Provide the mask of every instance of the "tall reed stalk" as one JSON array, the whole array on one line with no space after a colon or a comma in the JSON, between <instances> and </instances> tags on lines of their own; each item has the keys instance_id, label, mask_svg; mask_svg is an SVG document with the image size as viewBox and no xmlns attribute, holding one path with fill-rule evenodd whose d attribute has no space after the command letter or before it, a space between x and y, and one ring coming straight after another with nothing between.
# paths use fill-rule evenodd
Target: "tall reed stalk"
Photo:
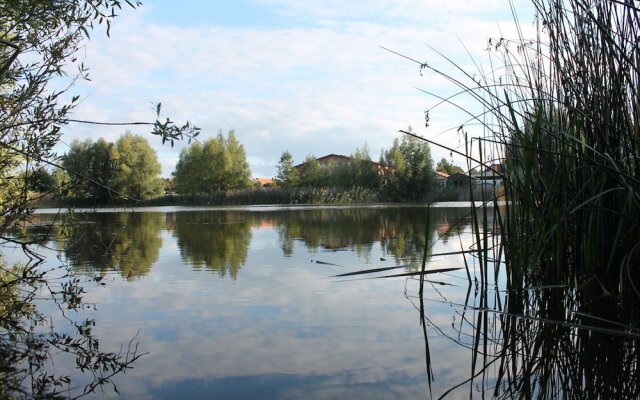
<instances>
[{"instance_id":1,"label":"tall reed stalk","mask_svg":"<svg viewBox=\"0 0 640 400\"><path fill-rule=\"evenodd\" d=\"M640 5L635 0L532 0L537 12L537 37L527 39L522 32L516 40L502 39L490 42L491 52L499 56L502 65L479 79L453 64L463 79L422 63L421 69L445 76L480 104L483 111L470 119L484 128L481 136L468 140L464 153L470 165L483 168L500 161L507 204L495 208L491 219L486 208L472 211L475 222L475 251L482 291L476 316L470 386L479 379L484 387L486 370L496 368L493 396L503 398L637 398L640 394L638 379L640 324L640 85ZM497 284L502 267L506 278L506 294L504 298L488 284ZM455 96L439 102L456 103ZM497 199L474 199L483 204ZM470 124L459 129L464 132L473 129ZM492 302L486 294L496 292Z\"/></svg>"}]
</instances>

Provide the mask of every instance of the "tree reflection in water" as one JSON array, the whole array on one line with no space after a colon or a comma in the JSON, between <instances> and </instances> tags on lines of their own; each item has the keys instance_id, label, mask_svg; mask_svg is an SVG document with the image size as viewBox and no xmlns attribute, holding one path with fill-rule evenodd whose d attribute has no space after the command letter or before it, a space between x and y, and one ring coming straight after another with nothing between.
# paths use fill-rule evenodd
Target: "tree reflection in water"
<instances>
[{"instance_id":1,"label":"tree reflection in water","mask_svg":"<svg viewBox=\"0 0 640 400\"><path fill-rule=\"evenodd\" d=\"M65 230L57 232L64 237L63 244L66 257L79 272L96 272L100 274L115 270L127 279L133 279L146 275L158 259L159 251L162 246L161 231L164 226L164 215L160 213L122 212L118 213L96 213L85 216L78 216L72 223L60 228Z\"/></svg>"},{"instance_id":2,"label":"tree reflection in water","mask_svg":"<svg viewBox=\"0 0 640 400\"><path fill-rule=\"evenodd\" d=\"M439 269L434 243L461 243L473 252L465 255L471 278L467 283L464 272L451 278L435 273L424 281L424 296L412 298L419 312L425 344L425 381L432 383L430 397L513 398L639 398L638 376L640 331L636 328L639 317L637 309L622 306L617 294L604 290L598 279L568 273L557 283L558 276L530 275L525 282L500 270L500 245L494 243L480 249L469 226L469 209L432 209L428 219L426 207L330 208L275 209L267 211L243 210L217 210L213 212L194 212L115 214L95 214L69 228L59 228L76 244L63 247L79 271L117 271L125 277L143 276L157 260L163 226L174 235L184 263L195 270L215 271L219 276L237 279L247 260L254 229L270 229L277 233L280 249L285 254L325 251L339 258L345 254L336 251L353 252L357 259L375 257L371 270L380 265L378 255L393 263L389 268L408 268L413 274L420 269L425 246L430 272ZM456 382L452 384L445 374L451 349L432 340L446 337L464 349L470 361L454 364L467 370L462 378L456 370ZM499 229L490 212L479 228L491 232ZM451 310L451 323L443 322L442 307L434 313L433 303L438 303ZM458 261L445 267L465 267L461 255ZM134 242L143 247L135 251L129 247ZM417 279L409 278L409 285L418 283ZM378 270L378 276L392 273ZM83 247L84 251L74 252L77 247Z\"/></svg>"},{"instance_id":3,"label":"tree reflection in water","mask_svg":"<svg viewBox=\"0 0 640 400\"><path fill-rule=\"evenodd\" d=\"M94 392L99 388L104 391L110 387L118 391L111 379L131 368L141 355L134 337L113 351L106 350L94 332L96 321L84 312L96 306L84 302L85 286L101 284L102 276L77 274L66 264L59 265L38 255L38 251L46 251L52 238L54 244L67 250L76 246L88 246L88 239L75 229L80 225L59 223L49 216L33 219L16 232L16 242L31 244L23 248L26 262L15 261L8 265L0 255L0 398L79 398ZM132 259L135 252L124 251L121 246L123 242L114 238L108 248L116 250L123 258ZM103 232L101 228L96 232L94 224L92 233ZM88 263L95 262L89 258Z\"/></svg>"},{"instance_id":4,"label":"tree reflection in water","mask_svg":"<svg viewBox=\"0 0 640 400\"><path fill-rule=\"evenodd\" d=\"M246 213L222 210L214 212L180 212L167 214L167 228L175 235L183 260L197 270L204 268L210 271L215 271L222 277L229 275L233 280L237 279L240 268L246 263L248 249L252 236L251 232L252 222L256 219Z\"/></svg>"},{"instance_id":5,"label":"tree reflection in water","mask_svg":"<svg viewBox=\"0 0 640 400\"><path fill-rule=\"evenodd\" d=\"M353 250L360 256L368 258L374 243L379 242L385 257L391 258L397 263L407 264L409 269L416 270L421 265L421 257L425 242L426 215L428 211L426 207L366 207L364 208L331 208L290 210L277 214L276 223L279 233L281 247L285 256L292 256L294 249L294 241L298 240L311 250L323 249L336 251L343 249ZM469 223L469 210L462 208L436 209L428 231L434 233L429 239L429 244L436 240L447 240L456 235L459 230L463 230Z\"/></svg>"}]
</instances>

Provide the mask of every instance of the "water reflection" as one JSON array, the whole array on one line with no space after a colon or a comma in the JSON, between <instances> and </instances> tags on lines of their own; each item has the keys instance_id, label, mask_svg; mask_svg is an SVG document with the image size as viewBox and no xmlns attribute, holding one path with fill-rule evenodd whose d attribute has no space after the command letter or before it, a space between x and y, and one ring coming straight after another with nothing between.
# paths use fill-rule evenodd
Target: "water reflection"
<instances>
[{"instance_id":1,"label":"water reflection","mask_svg":"<svg viewBox=\"0 0 640 400\"><path fill-rule=\"evenodd\" d=\"M177 242L184 263L190 265L197 270L204 269L217 272L221 278L228 275L233 279L237 279L240 268L246 263L248 249L252 237L251 228L253 220L252 215L240 212L226 211L204 213L198 212L166 213L166 228L177 238Z\"/></svg>"},{"instance_id":2,"label":"water reflection","mask_svg":"<svg viewBox=\"0 0 640 400\"><path fill-rule=\"evenodd\" d=\"M616 301L616 297L602 292L602 288L595 281L575 290L563 285L520 292L509 292L503 314L485 317L500 323L493 329L485 330L489 338L501 338L501 346L493 349L494 363L500 366L495 377L496 385L495 394L497 398L528 397L565 398L588 399L592 398L621 399L636 399L640 394L640 370L640 332L637 328L637 310L626 310ZM486 359L482 368L487 367L489 363Z\"/></svg>"},{"instance_id":3,"label":"water reflection","mask_svg":"<svg viewBox=\"0 0 640 400\"><path fill-rule=\"evenodd\" d=\"M474 268L464 298L450 298L452 294L427 283L424 296L411 293L407 296L419 309L424 336L427 379L437 389L433 391L433 398L487 398L510 399L514 398L569 399L640 399L640 350L640 312L637 307L625 303L619 293L608 291L596 275L586 276L574 271L541 273L522 279L506 273L501 263L493 263L500 246L489 248L488 269ZM442 355L454 353L451 349L445 352L438 346L432 346L433 337L445 337L459 349L469 350L458 364L467 368L465 376L450 380L438 373L443 369ZM441 314L434 310L434 305L451 307L452 311L449 323L443 323ZM476 254L467 256L469 264L479 263Z\"/></svg>"},{"instance_id":4,"label":"water reflection","mask_svg":"<svg viewBox=\"0 0 640 400\"><path fill-rule=\"evenodd\" d=\"M362 257L369 258L374 243L380 243L383 251L383 258L390 258L399 263L405 263L414 268L420 264L427 231L430 243L434 240L441 240L445 243L469 224L469 209L452 208L432 210L432 219L427 218L428 209L424 207L401 207L399 208L357 208L305 210L293 210L277 215L277 223L282 251L287 256L293 255L294 241L300 240L307 249L315 250L319 249L336 251L341 250L352 250ZM430 226L426 227L427 221L430 221Z\"/></svg>"},{"instance_id":5,"label":"water reflection","mask_svg":"<svg viewBox=\"0 0 640 400\"><path fill-rule=\"evenodd\" d=\"M159 251L162 246L162 240L160 234L164 226L164 218L162 214L156 213L128 213L123 212L114 214L100 213L85 215L77 215L56 226L56 240L63 248L68 260L80 272L95 272L101 274L113 270L117 271L127 279L132 279L146 275L158 259Z\"/></svg>"},{"instance_id":6,"label":"water reflection","mask_svg":"<svg viewBox=\"0 0 640 400\"><path fill-rule=\"evenodd\" d=\"M116 348L139 332L146 355L126 377L118 377L118 387L125 398L390 398L625 398L639 397L639 365L638 312L620 306L614 293L605 293L596 279L576 289L569 280L551 285L550 277L541 277L524 288L505 291L505 275L489 266L482 274L474 254L446 254L471 248L474 238L466 209L432 209L429 219L425 207L367 207L363 208L237 209L219 210L88 214L58 225L54 230L34 229L33 237L51 237L78 271L101 273L113 270L126 279L113 279L103 288L87 287L87 300L98 305L95 334L107 348ZM380 268L418 269L426 245L430 270L469 266L470 281L464 269L431 275L424 285L424 296L419 296L419 281L414 278L361 279L390 273L351 276L338 283L336 275ZM489 285L482 284L483 276L496 280ZM322 259L325 264L309 263L310 259Z\"/></svg>"},{"instance_id":7,"label":"water reflection","mask_svg":"<svg viewBox=\"0 0 640 400\"><path fill-rule=\"evenodd\" d=\"M431 219L427 218L427 209L423 207L370 208L343 208L277 209L268 212L244 210L220 210L204 212L193 211L160 213L156 212L129 212L80 214L64 218L64 223L55 225L51 237L65 253L67 259L78 271L103 273L115 269L124 277L131 279L146 275L158 259L158 254L162 244L161 231L165 230L175 236L183 263L195 269L215 272L221 277L237 279L240 269L245 265L254 229L276 229L281 252L287 257L294 256L295 243L301 243L307 251L353 251L368 263L375 245L379 244L382 251L380 260L405 264L414 271L421 263L422 250L425 245L425 233L429 232L429 250L434 240L445 243L468 225L469 210L452 208L433 209ZM42 232L34 225L33 232L43 236Z\"/></svg>"}]
</instances>

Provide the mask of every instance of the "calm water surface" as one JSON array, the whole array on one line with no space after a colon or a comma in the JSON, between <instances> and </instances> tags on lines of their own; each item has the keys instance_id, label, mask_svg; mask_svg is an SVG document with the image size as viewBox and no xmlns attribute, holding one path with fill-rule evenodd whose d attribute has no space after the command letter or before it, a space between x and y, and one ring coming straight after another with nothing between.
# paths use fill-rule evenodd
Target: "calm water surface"
<instances>
[{"instance_id":1,"label":"calm water surface","mask_svg":"<svg viewBox=\"0 0 640 400\"><path fill-rule=\"evenodd\" d=\"M95 320L94 331L103 350L116 351L134 337L145 354L130 371L114 379L122 398L324 399L329 398L426 398L429 394L425 342L416 301L419 281L411 277L373 278L419 270L427 229L431 254L454 251L470 244L467 208L436 208L427 228L426 207L300 208L251 207L228 209L156 208L133 212L102 212L79 215L69 227L60 227L51 244L78 272L105 276L106 286L89 285L84 299L97 307L82 314ZM429 338L433 363L434 392L445 390L467 379L470 354L446 336L458 313L451 302L463 303L468 286L464 269L432 276L439 283L428 287ZM428 268L463 267L460 255L430 257ZM334 275L381 267L399 267L382 272L341 278ZM41 214L43 223L55 215Z\"/></svg>"},{"instance_id":2,"label":"calm water surface","mask_svg":"<svg viewBox=\"0 0 640 400\"><path fill-rule=\"evenodd\" d=\"M500 363L483 355L500 352L500 313L487 314L480 309L500 308L506 297L494 288L478 291L478 272L473 258L467 256L470 283L462 254L439 255L471 248L473 242L468 208L442 207L433 209L429 219L425 207L247 207L207 209L174 207L145 209L128 212L111 210L77 215L73 220L53 214L38 214L39 222L59 221L48 237L50 247L80 274L104 276L105 286L87 285L84 300L96 307L76 317L95 319L94 332L103 351L116 351L133 339L143 356L132 369L114 379L122 399L401 399L436 398L445 392L450 399L492 396ZM418 280L413 276L393 276L418 271L426 244L428 269L456 269L428 275L421 319ZM53 370L78 376L61 355ZM344 276L336 275L377 268L389 268L370 274ZM495 338L479 337L475 326L484 326L482 332L496 332ZM64 330L65 319L52 320L55 328ZM524 365L514 357L522 352L516 348L512 365ZM474 343L484 343L479 351L470 351ZM49 263L57 263L55 254L49 254Z\"/></svg>"}]
</instances>

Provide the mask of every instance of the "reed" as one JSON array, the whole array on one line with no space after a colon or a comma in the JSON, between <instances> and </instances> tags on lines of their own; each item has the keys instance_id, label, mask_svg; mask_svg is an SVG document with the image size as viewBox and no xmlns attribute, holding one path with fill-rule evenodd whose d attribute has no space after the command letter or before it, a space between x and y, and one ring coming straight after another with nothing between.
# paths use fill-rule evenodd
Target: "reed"
<instances>
[{"instance_id":1,"label":"reed","mask_svg":"<svg viewBox=\"0 0 640 400\"><path fill-rule=\"evenodd\" d=\"M442 75L460 87L459 96L471 96L483 109L458 130L465 133L466 149L462 152L471 167L486 168L497 161L503 163L504 197L508 200L504 206L474 208L474 260L480 283L474 310L471 376L464 384L488 389L498 398L637 398L640 333L640 151L640 33L640 9L636 1L568 0L532 0L537 12L537 37L490 41L493 64L499 59L499 67L488 73L472 74L453 64L460 77L423 63L420 70ZM497 203L498 196L469 193L477 204ZM480 124L483 133L471 139L467 132ZM439 104L456 104L457 97L439 99ZM506 291L497 290L501 275L506 281Z\"/></svg>"},{"instance_id":2,"label":"reed","mask_svg":"<svg viewBox=\"0 0 640 400\"><path fill-rule=\"evenodd\" d=\"M496 208L496 227L480 226L486 219L486 207L473 213L479 227L476 246L479 258L488 249L501 248L495 267L504 265L509 272L511 288L522 288L537 284L569 284L597 280L605 295L618 296L623 307L637 305L640 297L640 222L640 49L636 44L640 33L640 12L634 1L622 2L591 0L533 0L537 13L538 37L490 42L492 52L500 57L504 65L480 78L461 70L468 83L425 64L421 68L444 76L463 88L461 93L471 96L484 110L471 119L482 124L483 132L479 137L469 138L464 154L469 161L469 169L476 167L485 168L499 160L503 165L504 195L509 201L505 207ZM471 192L470 197L481 204L497 201L497 196ZM464 124L459 130L467 133ZM488 159L487 154L499 155Z\"/></svg>"}]
</instances>

